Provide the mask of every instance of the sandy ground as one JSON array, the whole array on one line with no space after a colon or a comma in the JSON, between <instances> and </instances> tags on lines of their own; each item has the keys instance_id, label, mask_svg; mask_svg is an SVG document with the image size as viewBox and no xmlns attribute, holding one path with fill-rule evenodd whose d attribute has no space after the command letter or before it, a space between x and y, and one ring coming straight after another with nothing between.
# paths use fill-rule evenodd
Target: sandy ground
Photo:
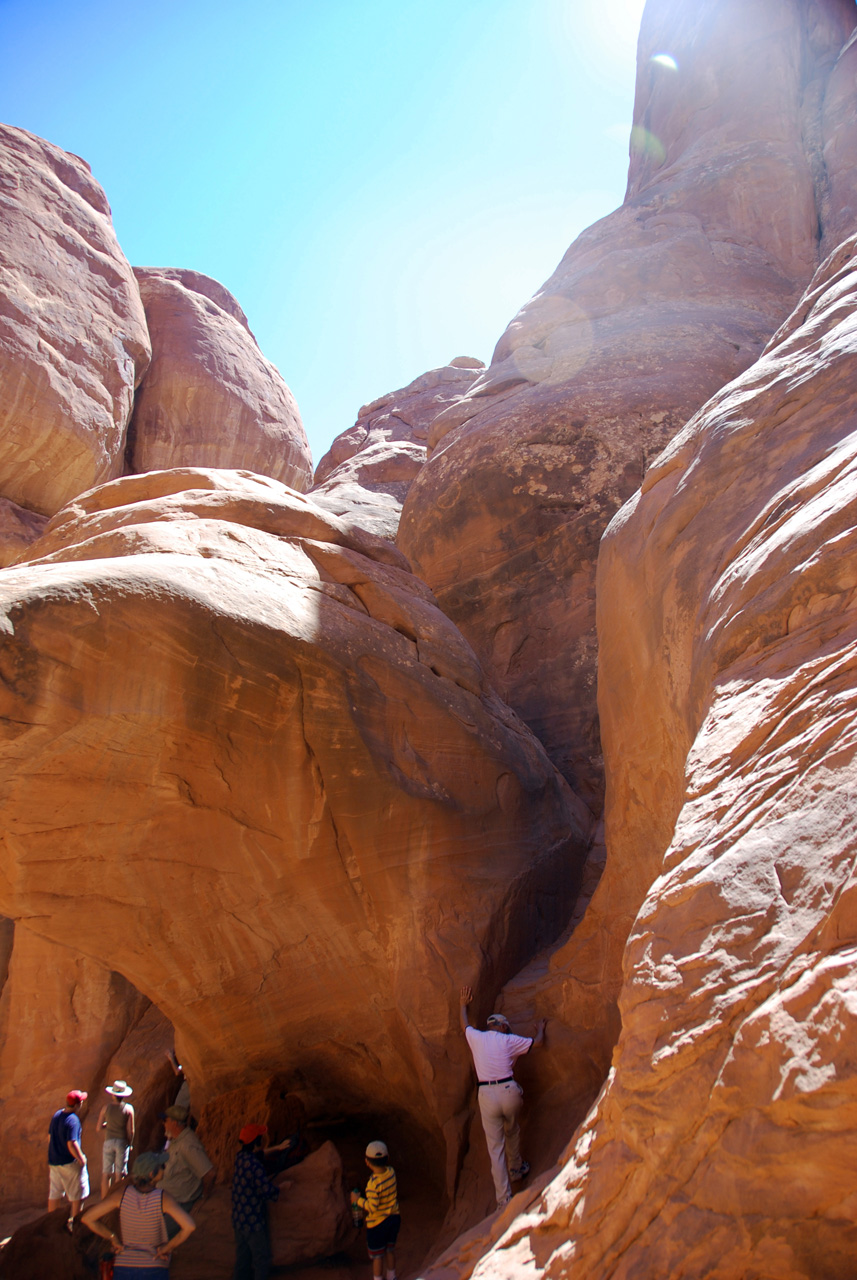
<instances>
[{"instance_id":1,"label":"sandy ground","mask_svg":"<svg viewBox=\"0 0 857 1280\"><path fill-rule=\"evenodd\" d=\"M171 1280L231 1280L234 1257L233 1237L229 1220L229 1190L217 1189L207 1204L196 1211L197 1231L176 1254L170 1272ZM397 1272L400 1280L414 1280L440 1228L442 1217L441 1206L436 1207L425 1197L400 1195L402 1228L397 1249ZM365 1244L365 1232L361 1231L352 1244L336 1256L312 1265L273 1269L272 1275L290 1280L367 1280L372 1275Z\"/></svg>"},{"instance_id":2,"label":"sandy ground","mask_svg":"<svg viewBox=\"0 0 857 1280\"><path fill-rule=\"evenodd\" d=\"M176 1252L170 1271L171 1280L231 1280L234 1260L234 1248L230 1220L230 1191L226 1188L217 1188L207 1204L195 1211L197 1230L187 1243ZM397 1249L397 1272L400 1280L415 1280L438 1234L443 1216L442 1207L431 1193L399 1194L403 1225ZM350 1245L334 1257L322 1260L312 1265L272 1269L272 1276L290 1280L369 1280L371 1269L365 1246L365 1232L361 1231ZM47 1206L40 1203L29 1208L0 1214L0 1241L9 1236L20 1226L43 1215ZM49 1280L64 1280L60 1275Z\"/></svg>"}]
</instances>

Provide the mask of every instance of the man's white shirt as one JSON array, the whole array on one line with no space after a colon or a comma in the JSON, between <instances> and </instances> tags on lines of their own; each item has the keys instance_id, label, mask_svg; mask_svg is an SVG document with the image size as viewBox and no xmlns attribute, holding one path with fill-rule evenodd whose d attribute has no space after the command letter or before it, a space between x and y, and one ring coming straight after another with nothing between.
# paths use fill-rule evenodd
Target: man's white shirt
<instances>
[{"instance_id":1,"label":"man's white shirt","mask_svg":"<svg viewBox=\"0 0 857 1280\"><path fill-rule=\"evenodd\" d=\"M529 1051L533 1043L531 1038L489 1030L481 1031L473 1027L467 1027L465 1033L473 1058L478 1081L499 1080L511 1076L515 1059Z\"/></svg>"}]
</instances>

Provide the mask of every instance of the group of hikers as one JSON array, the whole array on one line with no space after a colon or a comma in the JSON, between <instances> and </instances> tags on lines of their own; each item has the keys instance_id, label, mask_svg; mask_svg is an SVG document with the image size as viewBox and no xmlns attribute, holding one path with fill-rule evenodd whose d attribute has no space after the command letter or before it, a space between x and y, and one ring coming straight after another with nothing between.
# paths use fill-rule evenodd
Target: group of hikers
<instances>
[{"instance_id":1,"label":"group of hikers","mask_svg":"<svg viewBox=\"0 0 857 1280\"><path fill-rule=\"evenodd\" d=\"M113 1280L165 1280L172 1254L196 1228L191 1211L212 1192L216 1170L191 1125L186 1081L176 1103L161 1113L166 1138L164 1149L139 1153L128 1169L135 1136L135 1111L129 1100L134 1090L123 1080L116 1080L104 1090L108 1096L98 1116L98 1128L104 1132L100 1202L83 1212L82 1223L109 1242L114 1253ZM468 1008L473 999L470 987L460 988L460 1022L472 1055L478 1083L478 1098L498 1207L503 1207L511 1199L511 1183L525 1179L530 1166L521 1156L518 1120L523 1094L512 1073L516 1059L544 1041L545 1022L541 1022L534 1037L515 1036L505 1016L496 1012L488 1018L485 1032L469 1025ZM232 1280L268 1280L272 1261L267 1209L289 1183L274 1183L266 1170L265 1160L296 1147L295 1136L273 1146L264 1145L269 1131L263 1123L248 1123L239 1131L232 1183L232 1218L236 1255ZM400 1226L397 1180L385 1142L376 1139L367 1146L364 1159L370 1173L364 1194L355 1189L351 1194L352 1210L365 1221L367 1248L375 1279L396 1280L395 1250ZM82 1090L70 1090L64 1106L55 1112L49 1125L49 1212L68 1202L73 1219L90 1193L87 1162L81 1146L81 1109L89 1096ZM118 1234L105 1220L118 1209ZM178 1076L182 1075L173 1055L169 1055Z\"/></svg>"}]
</instances>

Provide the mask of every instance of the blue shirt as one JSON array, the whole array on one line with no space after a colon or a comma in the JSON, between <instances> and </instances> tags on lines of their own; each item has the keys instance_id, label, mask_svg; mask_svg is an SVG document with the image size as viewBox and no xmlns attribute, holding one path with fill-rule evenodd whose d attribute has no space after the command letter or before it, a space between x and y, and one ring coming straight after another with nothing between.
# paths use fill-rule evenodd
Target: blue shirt
<instances>
[{"instance_id":1,"label":"blue shirt","mask_svg":"<svg viewBox=\"0 0 857 1280\"><path fill-rule=\"evenodd\" d=\"M77 1114L60 1109L53 1116L49 1127L50 1138L48 1159L50 1165L65 1165L73 1163L75 1158L68 1149L68 1141L79 1142L81 1135L81 1123Z\"/></svg>"},{"instance_id":2,"label":"blue shirt","mask_svg":"<svg viewBox=\"0 0 857 1280\"><path fill-rule=\"evenodd\" d=\"M236 1156L232 1189L232 1222L235 1229L247 1233L267 1229L267 1201L278 1199L280 1189L270 1181L265 1172L261 1159L251 1150L242 1149Z\"/></svg>"}]
</instances>

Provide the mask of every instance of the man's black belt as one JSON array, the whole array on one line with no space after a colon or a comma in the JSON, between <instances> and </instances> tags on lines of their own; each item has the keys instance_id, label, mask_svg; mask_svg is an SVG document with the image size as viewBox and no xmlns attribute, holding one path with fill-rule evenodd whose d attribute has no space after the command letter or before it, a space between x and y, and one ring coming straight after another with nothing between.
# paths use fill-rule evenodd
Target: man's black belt
<instances>
[{"instance_id":1,"label":"man's black belt","mask_svg":"<svg viewBox=\"0 0 857 1280\"><path fill-rule=\"evenodd\" d=\"M478 1082L478 1087L489 1086L513 1081L514 1079L513 1075L502 1079L481 1081Z\"/></svg>"}]
</instances>

